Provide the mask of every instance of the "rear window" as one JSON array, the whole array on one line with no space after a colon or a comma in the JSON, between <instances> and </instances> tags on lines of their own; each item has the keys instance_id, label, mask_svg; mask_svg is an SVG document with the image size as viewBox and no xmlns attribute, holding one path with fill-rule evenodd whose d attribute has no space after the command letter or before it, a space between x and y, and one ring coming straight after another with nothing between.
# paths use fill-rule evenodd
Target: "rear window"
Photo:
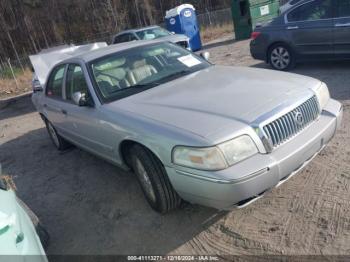
<instances>
[{"instance_id":1,"label":"rear window","mask_svg":"<svg viewBox=\"0 0 350 262\"><path fill-rule=\"evenodd\" d=\"M289 22L307 21L314 21L324 19L332 18L332 0L315 0L315 1L304 4L291 11L287 16L287 18Z\"/></svg>"}]
</instances>

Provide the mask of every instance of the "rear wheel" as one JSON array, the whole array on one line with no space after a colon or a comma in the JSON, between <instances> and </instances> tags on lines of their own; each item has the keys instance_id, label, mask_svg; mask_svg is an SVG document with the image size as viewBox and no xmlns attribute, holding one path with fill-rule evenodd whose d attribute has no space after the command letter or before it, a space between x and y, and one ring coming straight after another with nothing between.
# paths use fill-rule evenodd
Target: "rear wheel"
<instances>
[{"instance_id":1,"label":"rear wheel","mask_svg":"<svg viewBox=\"0 0 350 262\"><path fill-rule=\"evenodd\" d=\"M162 213L166 213L172 210L177 208L181 203L181 199L173 188L171 184L167 175L164 167L158 158L151 152L147 149L139 145L135 145L130 149L132 167L137 177L146 198L151 207L156 211Z\"/></svg>"},{"instance_id":2,"label":"rear wheel","mask_svg":"<svg viewBox=\"0 0 350 262\"><path fill-rule=\"evenodd\" d=\"M64 138L59 135L54 127L51 122L46 119L45 118L45 122L47 130L52 141L56 148L61 151L65 150L70 147L71 147L71 144L64 139Z\"/></svg>"},{"instance_id":3,"label":"rear wheel","mask_svg":"<svg viewBox=\"0 0 350 262\"><path fill-rule=\"evenodd\" d=\"M268 55L270 65L276 70L285 71L292 69L295 65L295 56L291 48L285 44L281 43L280 43L273 45L270 49Z\"/></svg>"}]
</instances>

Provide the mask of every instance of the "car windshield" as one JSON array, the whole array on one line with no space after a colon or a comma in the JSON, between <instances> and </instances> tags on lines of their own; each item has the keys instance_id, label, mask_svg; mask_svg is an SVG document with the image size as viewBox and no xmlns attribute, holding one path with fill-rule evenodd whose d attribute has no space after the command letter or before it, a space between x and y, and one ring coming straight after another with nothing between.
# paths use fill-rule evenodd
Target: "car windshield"
<instances>
[{"instance_id":1,"label":"car windshield","mask_svg":"<svg viewBox=\"0 0 350 262\"><path fill-rule=\"evenodd\" d=\"M154 27L156 28L144 29L146 30L137 31L136 33L139 38L139 39L144 40L150 40L159 38L171 35L172 34L168 31L160 27Z\"/></svg>"},{"instance_id":2,"label":"car windshield","mask_svg":"<svg viewBox=\"0 0 350 262\"><path fill-rule=\"evenodd\" d=\"M209 67L211 64L199 56L184 49L174 44L164 43L151 44L129 49L125 51L121 51L101 58L94 61L89 64L93 82L102 102L106 103L132 95L154 87L175 79Z\"/></svg>"}]
</instances>

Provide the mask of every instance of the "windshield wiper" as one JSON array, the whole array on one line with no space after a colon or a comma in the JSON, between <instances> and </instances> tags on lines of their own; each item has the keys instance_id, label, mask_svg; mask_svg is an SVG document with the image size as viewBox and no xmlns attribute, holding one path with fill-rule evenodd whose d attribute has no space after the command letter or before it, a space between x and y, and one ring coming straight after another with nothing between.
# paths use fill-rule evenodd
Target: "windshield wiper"
<instances>
[{"instance_id":1,"label":"windshield wiper","mask_svg":"<svg viewBox=\"0 0 350 262\"><path fill-rule=\"evenodd\" d=\"M145 89L154 87L160 84L156 82L152 82L152 83L143 84L139 84L133 85L131 86L126 88L126 89L135 88L141 88L139 89L145 88Z\"/></svg>"},{"instance_id":2,"label":"windshield wiper","mask_svg":"<svg viewBox=\"0 0 350 262\"><path fill-rule=\"evenodd\" d=\"M175 79L179 77L187 75L193 72L189 70L183 70L166 76L162 78L157 81L145 84L138 84L134 85L124 88L113 91L112 93L118 93L116 92L126 91L132 89L147 89L152 88L170 80Z\"/></svg>"},{"instance_id":3,"label":"windshield wiper","mask_svg":"<svg viewBox=\"0 0 350 262\"><path fill-rule=\"evenodd\" d=\"M117 89L113 91L110 92L110 94L118 93L126 91L133 89L147 89L152 88L160 84L153 82L153 83L143 84L138 84L131 86L119 89Z\"/></svg>"},{"instance_id":4,"label":"windshield wiper","mask_svg":"<svg viewBox=\"0 0 350 262\"><path fill-rule=\"evenodd\" d=\"M164 83L164 82L172 80L180 77L183 76L193 73L192 71L188 70L183 70L176 72L172 74L166 76L158 80L158 83Z\"/></svg>"}]
</instances>

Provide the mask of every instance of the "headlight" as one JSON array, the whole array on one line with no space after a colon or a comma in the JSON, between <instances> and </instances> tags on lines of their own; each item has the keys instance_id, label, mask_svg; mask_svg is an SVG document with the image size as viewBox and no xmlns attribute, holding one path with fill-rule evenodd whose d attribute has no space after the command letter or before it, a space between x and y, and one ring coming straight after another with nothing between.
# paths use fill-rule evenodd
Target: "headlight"
<instances>
[{"instance_id":1,"label":"headlight","mask_svg":"<svg viewBox=\"0 0 350 262\"><path fill-rule=\"evenodd\" d=\"M330 98L330 96L328 88L326 84L324 83L322 83L319 87L314 90L316 94L316 96L319 102L322 111L323 108L324 109L328 102Z\"/></svg>"},{"instance_id":2,"label":"headlight","mask_svg":"<svg viewBox=\"0 0 350 262\"><path fill-rule=\"evenodd\" d=\"M173 161L175 164L187 167L204 170L219 170L227 168L227 164L225 160L223 155L217 147L203 148L198 148L178 146L173 151Z\"/></svg>"},{"instance_id":3,"label":"headlight","mask_svg":"<svg viewBox=\"0 0 350 262\"><path fill-rule=\"evenodd\" d=\"M228 163L231 166L238 162L239 162L257 153L258 153L257 147L250 137L246 135L245 135L243 136L242 136L222 144L218 146L222 151L223 152Z\"/></svg>"},{"instance_id":4,"label":"headlight","mask_svg":"<svg viewBox=\"0 0 350 262\"><path fill-rule=\"evenodd\" d=\"M257 153L258 151L256 146L249 136L245 135L213 147L205 148L199 148L180 146L175 147L173 151L172 159L175 164L187 167L192 168L203 170L221 170L233 165Z\"/></svg>"}]
</instances>

